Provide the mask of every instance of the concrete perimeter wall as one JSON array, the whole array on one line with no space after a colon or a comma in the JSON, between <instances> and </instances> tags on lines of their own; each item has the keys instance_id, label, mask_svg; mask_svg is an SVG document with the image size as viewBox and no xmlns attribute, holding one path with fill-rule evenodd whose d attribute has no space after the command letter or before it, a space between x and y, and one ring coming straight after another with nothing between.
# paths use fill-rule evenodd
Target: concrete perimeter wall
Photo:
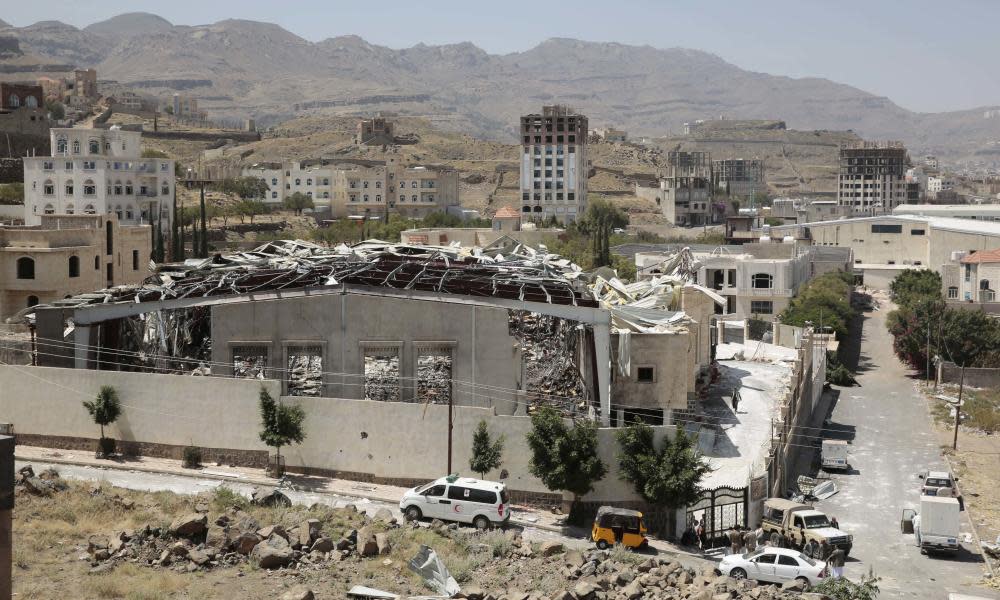
<instances>
[{"instance_id":1,"label":"concrete perimeter wall","mask_svg":"<svg viewBox=\"0 0 1000 600\"><path fill-rule=\"evenodd\" d=\"M124 407L118 422L106 429L108 435L127 442L135 442L144 453L179 457L181 448L190 445L219 450L209 455L259 464L267 449L259 439L258 393L262 384L277 398L279 382L222 378L32 367L1 366L0 377L0 422L13 423L15 434L24 442L91 449L100 432L81 403L94 397L102 385L114 386ZM444 475L447 467L447 406L325 398L283 397L282 401L301 405L306 413L306 438L303 444L281 450L290 469L362 480L411 485ZM467 474L473 430L483 418L487 420L492 434L506 436L503 468L509 472L508 484L518 500L551 503L559 499L527 472L529 457L524 435L530 430L530 418L522 416L495 416L492 409L456 406L454 414L453 470ZM608 466L608 474L585 499L589 503L607 502L634 504L640 501L630 485L618 480L615 429L599 429L600 456ZM658 439L672 434L674 427L654 427ZM487 475L498 479L498 471Z\"/></svg>"},{"instance_id":2,"label":"concrete perimeter wall","mask_svg":"<svg viewBox=\"0 0 1000 600\"><path fill-rule=\"evenodd\" d=\"M965 385L969 387L980 388L1000 388L1000 368L966 368L965 373ZM959 384L961 381L961 369L958 365L943 360L938 366L938 379L939 383L946 383Z\"/></svg>"}]
</instances>

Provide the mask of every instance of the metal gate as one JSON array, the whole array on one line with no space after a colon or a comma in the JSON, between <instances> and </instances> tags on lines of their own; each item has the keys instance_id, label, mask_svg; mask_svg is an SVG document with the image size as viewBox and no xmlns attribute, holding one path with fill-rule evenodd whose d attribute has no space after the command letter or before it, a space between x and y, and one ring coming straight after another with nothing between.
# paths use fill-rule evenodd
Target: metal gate
<instances>
[{"instance_id":1,"label":"metal gate","mask_svg":"<svg viewBox=\"0 0 1000 600\"><path fill-rule=\"evenodd\" d=\"M687 508L687 523L689 527L694 528L700 519L704 518L705 523L704 544L706 549L729 544L725 535L729 528L738 525L744 528L748 527L749 488L718 487L710 490L704 490L700 500Z\"/></svg>"}]
</instances>

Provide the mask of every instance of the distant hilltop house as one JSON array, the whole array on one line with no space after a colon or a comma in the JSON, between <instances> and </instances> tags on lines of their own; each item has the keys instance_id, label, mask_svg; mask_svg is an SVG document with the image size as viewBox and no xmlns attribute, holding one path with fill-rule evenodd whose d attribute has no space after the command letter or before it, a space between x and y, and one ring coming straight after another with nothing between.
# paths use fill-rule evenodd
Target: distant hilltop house
<instances>
[{"instance_id":1,"label":"distant hilltop house","mask_svg":"<svg viewBox=\"0 0 1000 600\"><path fill-rule=\"evenodd\" d=\"M393 122L383 117L375 117L371 119L364 119L358 123L355 141L357 145L382 145L393 144L395 139L395 128Z\"/></svg>"}]
</instances>

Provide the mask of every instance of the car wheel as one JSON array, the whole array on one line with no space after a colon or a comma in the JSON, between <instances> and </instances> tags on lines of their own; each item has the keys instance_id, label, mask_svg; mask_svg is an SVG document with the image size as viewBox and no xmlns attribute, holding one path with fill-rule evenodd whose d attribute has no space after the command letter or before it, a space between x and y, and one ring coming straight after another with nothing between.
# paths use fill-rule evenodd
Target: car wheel
<instances>
[{"instance_id":1,"label":"car wheel","mask_svg":"<svg viewBox=\"0 0 1000 600\"><path fill-rule=\"evenodd\" d=\"M489 519L484 516L479 516L474 519L473 523L476 529L480 531L484 531L490 528L490 523Z\"/></svg>"},{"instance_id":2,"label":"car wheel","mask_svg":"<svg viewBox=\"0 0 1000 600\"><path fill-rule=\"evenodd\" d=\"M747 575L746 571L741 568L737 567L730 570L729 576L735 579L739 580L746 579Z\"/></svg>"},{"instance_id":3,"label":"car wheel","mask_svg":"<svg viewBox=\"0 0 1000 600\"><path fill-rule=\"evenodd\" d=\"M418 507L414 506L409 506L406 510L404 514L405 520L410 521L419 521L422 517L422 512Z\"/></svg>"},{"instance_id":4,"label":"car wheel","mask_svg":"<svg viewBox=\"0 0 1000 600\"><path fill-rule=\"evenodd\" d=\"M808 591L809 590L811 586L807 578L803 577L797 577L794 581L801 583L804 591Z\"/></svg>"},{"instance_id":5,"label":"car wheel","mask_svg":"<svg viewBox=\"0 0 1000 600\"><path fill-rule=\"evenodd\" d=\"M601 539L596 542L598 548L602 550L606 550L609 546L608 542L603 539Z\"/></svg>"}]
</instances>

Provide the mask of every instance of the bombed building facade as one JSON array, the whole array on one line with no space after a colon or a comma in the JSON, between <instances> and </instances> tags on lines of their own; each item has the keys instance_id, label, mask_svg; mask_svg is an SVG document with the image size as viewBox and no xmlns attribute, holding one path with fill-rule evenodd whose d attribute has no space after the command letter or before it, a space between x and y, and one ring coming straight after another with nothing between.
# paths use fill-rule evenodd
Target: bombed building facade
<instances>
[{"instance_id":1,"label":"bombed building facade","mask_svg":"<svg viewBox=\"0 0 1000 600\"><path fill-rule=\"evenodd\" d=\"M525 415L541 402L559 408L565 415L591 417L608 427L639 419L660 425L689 410L712 357L710 323L719 296L674 276L630 285L585 273L569 261L504 239L502 244L485 249L392 245L377 241L329 249L302 242L274 242L249 252L161 266L142 286L124 286L68 298L31 309L39 337L39 365L113 370L186 373L280 381L282 395L483 407L502 415Z\"/></svg>"}]
</instances>

